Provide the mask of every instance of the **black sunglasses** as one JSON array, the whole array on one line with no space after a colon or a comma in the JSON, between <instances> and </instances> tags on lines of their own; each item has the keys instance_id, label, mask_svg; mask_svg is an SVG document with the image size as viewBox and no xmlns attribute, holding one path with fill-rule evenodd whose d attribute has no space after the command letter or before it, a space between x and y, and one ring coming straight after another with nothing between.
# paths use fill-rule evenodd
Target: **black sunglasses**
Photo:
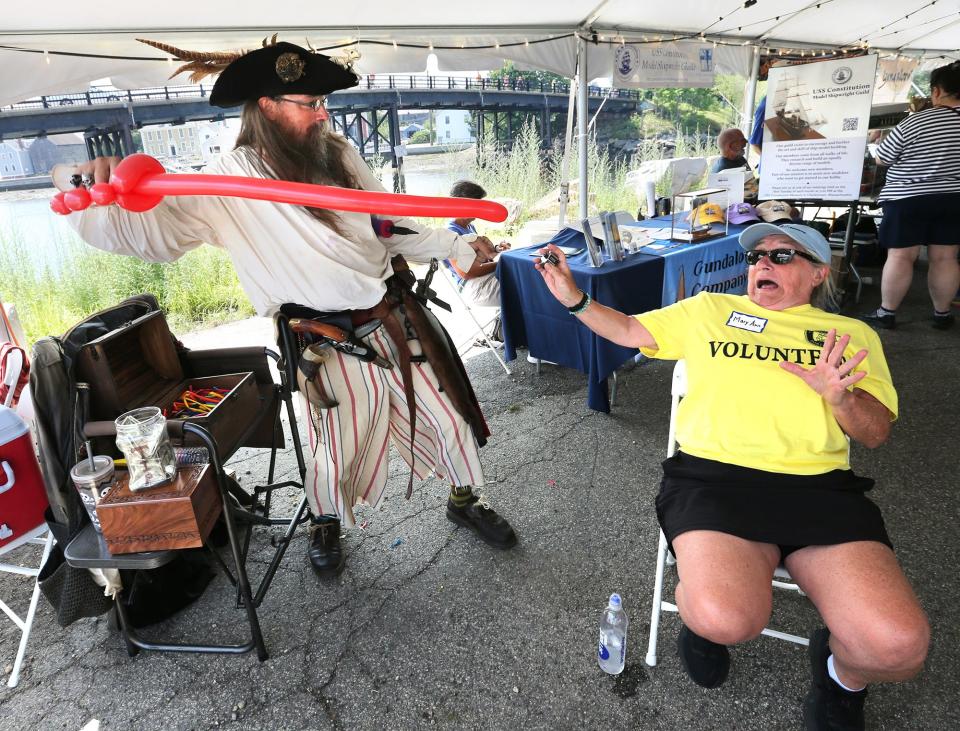
<instances>
[{"instance_id":1,"label":"black sunglasses","mask_svg":"<svg viewBox=\"0 0 960 731\"><path fill-rule=\"evenodd\" d=\"M789 263L793 260L794 256L798 256L814 263L822 263L814 257L804 252L794 249L776 249L768 251L758 250L747 251L745 255L747 263L752 266L757 264L762 257L768 257L773 264L778 265L785 265Z\"/></svg>"}]
</instances>

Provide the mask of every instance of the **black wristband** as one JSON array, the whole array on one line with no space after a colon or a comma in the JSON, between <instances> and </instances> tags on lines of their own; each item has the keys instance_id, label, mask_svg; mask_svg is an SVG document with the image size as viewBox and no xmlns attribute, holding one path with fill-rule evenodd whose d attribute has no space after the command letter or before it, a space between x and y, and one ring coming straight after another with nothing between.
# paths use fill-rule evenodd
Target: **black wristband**
<instances>
[{"instance_id":1,"label":"black wristband","mask_svg":"<svg viewBox=\"0 0 960 731\"><path fill-rule=\"evenodd\" d=\"M567 308L570 313L575 313L579 311L584 307L588 300L589 296L586 292L582 292L582 297L576 305L571 306Z\"/></svg>"}]
</instances>

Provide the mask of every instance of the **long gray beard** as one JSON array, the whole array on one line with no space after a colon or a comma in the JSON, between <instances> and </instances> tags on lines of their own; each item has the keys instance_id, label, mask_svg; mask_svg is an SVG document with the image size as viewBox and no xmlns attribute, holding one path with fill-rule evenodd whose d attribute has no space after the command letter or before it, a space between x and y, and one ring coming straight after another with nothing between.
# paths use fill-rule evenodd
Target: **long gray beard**
<instances>
[{"instance_id":1,"label":"long gray beard","mask_svg":"<svg viewBox=\"0 0 960 731\"><path fill-rule=\"evenodd\" d=\"M304 139L298 140L291 139L289 143L291 147L303 160L304 172L308 181L319 184L354 188L356 184L344 164L343 151L344 142L324 124L316 124Z\"/></svg>"}]
</instances>

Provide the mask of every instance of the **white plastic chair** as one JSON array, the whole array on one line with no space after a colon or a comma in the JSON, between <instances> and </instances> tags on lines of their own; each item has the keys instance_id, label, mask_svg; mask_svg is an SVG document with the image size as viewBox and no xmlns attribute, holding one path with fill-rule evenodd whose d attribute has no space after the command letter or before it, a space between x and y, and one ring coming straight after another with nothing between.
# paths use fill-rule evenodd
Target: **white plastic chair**
<instances>
[{"instance_id":1,"label":"white plastic chair","mask_svg":"<svg viewBox=\"0 0 960 731\"><path fill-rule=\"evenodd\" d=\"M33 590L26 617L20 617L7 603L0 599L0 609L17 626L21 633L21 638L11 674L7 684L11 689L18 684L20 671L24 658L38 603L40 588L36 580L42 567L48 558L54 539L46 524L42 524L12 542L0 548L0 556L4 556L10 552L27 545L42 545L43 549L40 561L36 566L0 562L0 571L34 578ZM22 367L22 360L20 366L12 362L8 376L11 387L4 405L12 404L13 391L12 384L16 383Z\"/></svg>"},{"instance_id":2,"label":"white plastic chair","mask_svg":"<svg viewBox=\"0 0 960 731\"><path fill-rule=\"evenodd\" d=\"M677 606L673 603L662 600L665 565L675 565L675 558L668 552L666 538L661 530L659 536L654 592L652 605L647 655L645 659L646 664L652 667L657 664L657 648L659 623L662 612L678 612ZM671 385L671 407L668 439L667 458L672 457L676 450L676 418L679 402L686 392L687 384L685 360L678 360L674 368ZM802 595L802 590L795 584L785 568L779 565L775 570L772 587L794 591ZM807 638L765 627L761 634L806 646L809 642Z\"/></svg>"},{"instance_id":3,"label":"white plastic chair","mask_svg":"<svg viewBox=\"0 0 960 731\"><path fill-rule=\"evenodd\" d=\"M485 342L486 346L494 355L507 375L512 374L499 350L489 336L486 331L499 315L499 307L481 307L472 305L463 297L459 286L449 269L441 262L439 268L442 273L442 277L455 299L461 306L475 326L475 328L468 337L456 345L457 350L461 355L473 348L476 341L481 339ZM476 315L479 310L493 311L488 318L485 312L481 317L487 318L482 320Z\"/></svg>"}]
</instances>

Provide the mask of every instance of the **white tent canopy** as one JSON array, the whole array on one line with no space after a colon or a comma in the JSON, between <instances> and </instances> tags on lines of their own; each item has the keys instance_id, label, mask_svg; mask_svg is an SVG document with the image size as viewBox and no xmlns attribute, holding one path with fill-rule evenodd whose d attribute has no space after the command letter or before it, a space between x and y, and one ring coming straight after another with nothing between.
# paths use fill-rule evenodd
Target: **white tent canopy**
<instances>
[{"instance_id":1,"label":"white tent canopy","mask_svg":"<svg viewBox=\"0 0 960 731\"><path fill-rule=\"evenodd\" d=\"M592 79L610 74L610 44L701 37L718 43L717 62L722 69L748 75L752 50L770 48L798 50L869 47L929 59L960 58L960 0L917 0L905 5L902 0L873 0L866 9L863 0L761 0L747 9L737 0L674 0L668 3L638 3L634 0L526 0L487 0L481 3L423 1L413 4L376 0L339 4L281 0L251 6L231 0L207 0L203 3L176 1L134 5L116 4L95 13L82 3L51 0L40 12L29 3L7 4L0 33L0 105L40 94L73 91L96 79L109 77L121 88L162 83L171 72L164 54L134 41L143 36L193 50L222 50L257 47L261 39L278 31L281 39L320 48L353 46L361 53L357 71L368 73L423 71L428 53L436 53L441 71L499 68L505 58L515 60L521 68L544 68L572 78L575 68L576 34L589 39L587 65Z\"/></svg>"}]
</instances>

